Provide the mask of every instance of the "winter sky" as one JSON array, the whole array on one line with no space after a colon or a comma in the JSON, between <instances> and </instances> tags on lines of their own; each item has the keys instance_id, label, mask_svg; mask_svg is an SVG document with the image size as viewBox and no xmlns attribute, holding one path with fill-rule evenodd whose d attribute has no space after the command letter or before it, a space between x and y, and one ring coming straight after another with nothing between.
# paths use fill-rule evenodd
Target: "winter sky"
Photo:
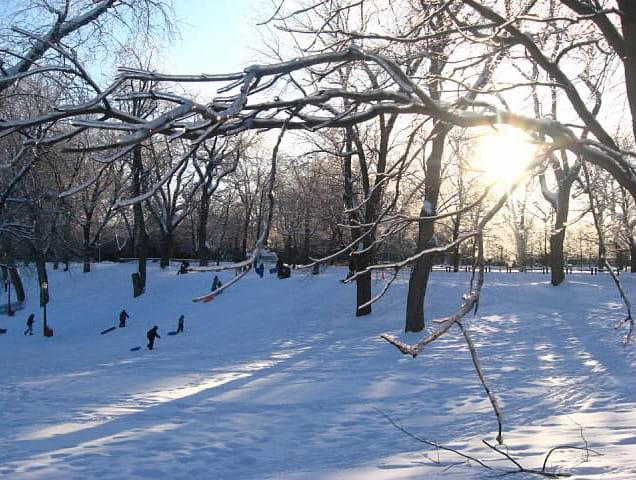
<instances>
[{"instance_id":1,"label":"winter sky","mask_svg":"<svg viewBox=\"0 0 636 480\"><path fill-rule=\"evenodd\" d=\"M257 55L255 50L262 46L262 41L256 30L255 24L262 20L273 11L270 0L189 0L175 2L175 11L181 34L181 39L177 39L170 48L167 56L171 72L192 74L205 73L229 73L239 71L254 61Z\"/></svg>"}]
</instances>

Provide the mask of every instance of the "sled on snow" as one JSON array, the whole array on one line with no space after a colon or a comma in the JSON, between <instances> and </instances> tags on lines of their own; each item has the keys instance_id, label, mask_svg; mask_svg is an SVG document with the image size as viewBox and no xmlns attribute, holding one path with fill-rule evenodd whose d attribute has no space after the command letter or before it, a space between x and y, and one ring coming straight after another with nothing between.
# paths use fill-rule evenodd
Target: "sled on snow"
<instances>
[{"instance_id":1,"label":"sled on snow","mask_svg":"<svg viewBox=\"0 0 636 480\"><path fill-rule=\"evenodd\" d=\"M103 335L112 331L116 329L118 327L114 326L112 327L110 327L100 332L101 335Z\"/></svg>"},{"instance_id":2,"label":"sled on snow","mask_svg":"<svg viewBox=\"0 0 636 480\"><path fill-rule=\"evenodd\" d=\"M210 293L209 293L193 299L193 302L201 302L206 303L211 301L214 300L216 293L212 292Z\"/></svg>"}]
</instances>

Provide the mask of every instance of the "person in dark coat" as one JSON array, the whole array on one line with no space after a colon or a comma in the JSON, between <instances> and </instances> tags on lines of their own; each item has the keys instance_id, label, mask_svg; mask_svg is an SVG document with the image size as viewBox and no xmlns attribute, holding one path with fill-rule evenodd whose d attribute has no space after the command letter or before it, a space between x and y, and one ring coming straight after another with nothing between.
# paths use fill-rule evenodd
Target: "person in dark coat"
<instances>
[{"instance_id":1,"label":"person in dark coat","mask_svg":"<svg viewBox=\"0 0 636 480\"><path fill-rule=\"evenodd\" d=\"M27 326L26 330L24 331L24 335L33 335L34 313L30 314L26 322L26 326Z\"/></svg>"},{"instance_id":2,"label":"person in dark coat","mask_svg":"<svg viewBox=\"0 0 636 480\"><path fill-rule=\"evenodd\" d=\"M178 319L178 326L176 332L178 333L182 333L184 330L184 315L181 315Z\"/></svg>"},{"instance_id":3,"label":"person in dark coat","mask_svg":"<svg viewBox=\"0 0 636 480\"><path fill-rule=\"evenodd\" d=\"M152 350L154 346L155 339L157 338L161 338L158 333L158 326L153 326L153 328L152 328L147 332L148 344L147 346L149 350Z\"/></svg>"},{"instance_id":4,"label":"person in dark coat","mask_svg":"<svg viewBox=\"0 0 636 480\"><path fill-rule=\"evenodd\" d=\"M119 328L124 328L126 325L126 319L130 318L129 317L129 316L125 310L123 308L119 315Z\"/></svg>"},{"instance_id":5,"label":"person in dark coat","mask_svg":"<svg viewBox=\"0 0 636 480\"><path fill-rule=\"evenodd\" d=\"M291 274L291 271L289 267L285 265L281 259L278 259L276 267L277 269L277 275L279 279L282 279L289 278Z\"/></svg>"},{"instance_id":6,"label":"person in dark coat","mask_svg":"<svg viewBox=\"0 0 636 480\"><path fill-rule=\"evenodd\" d=\"M289 278L291 274L291 270L288 266L284 265L283 266L281 270L278 275L278 278L282 279Z\"/></svg>"},{"instance_id":7,"label":"person in dark coat","mask_svg":"<svg viewBox=\"0 0 636 480\"><path fill-rule=\"evenodd\" d=\"M179 271L178 270L177 275L182 274L188 274L189 262L185 261L182 261Z\"/></svg>"},{"instance_id":8,"label":"person in dark coat","mask_svg":"<svg viewBox=\"0 0 636 480\"><path fill-rule=\"evenodd\" d=\"M222 282L220 280L217 275L215 275L213 281L211 288L211 292L213 292L215 291L222 286Z\"/></svg>"}]
</instances>

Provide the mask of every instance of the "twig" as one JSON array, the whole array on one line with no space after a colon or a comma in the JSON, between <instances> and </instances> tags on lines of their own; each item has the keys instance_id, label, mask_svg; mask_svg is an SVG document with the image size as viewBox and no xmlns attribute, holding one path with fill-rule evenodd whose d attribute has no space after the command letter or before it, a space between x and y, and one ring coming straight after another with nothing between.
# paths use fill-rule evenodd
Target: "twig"
<instances>
[{"instance_id":1,"label":"twig","mask_svg":"<svg viewBox=\"0 0 636 480\"><path fill-rule=\"evenodd\" d=\"M441 445L439 443L424 439L406 430L402 425L397 423L397 422L381 409L374 407L376 411L377 411L382 415L398 430L417 441L436 448L454 453L468 460L473 461L485 468L489 470L493 470L490 466L478 459L463 453L455 449Z\"/></svg>"},{"instance_id":2,"label":"twig","mask_svg":"<svg viewBox=\"0 0 636 480\"><path fill-rule=\"evenodd\" d=\"M503 418L498 401L494 394L491 390L487 382L479 361L474 343L468 331L459 320L457 323L467 343L476 372L489 399L497 418L498 426L498 434L496 439L499 444L503 444L503 437L502 432Z\"/></svg>"},{"instance_id":3,"label":"twig","mask_svg":"<svg viewBox=\"0 0 636 480\"><path fill-rule=\"evenodd\" d=\"M509 454L499 449L485 440L481 440L484 444L496 452L505 457L517 467L519 471L507 473L528 473L538 475L549 478L566 478L571 476L571 473L559 473L545 472L544 470L528 469L524 467Z\"/></svg>"}]
</instances>

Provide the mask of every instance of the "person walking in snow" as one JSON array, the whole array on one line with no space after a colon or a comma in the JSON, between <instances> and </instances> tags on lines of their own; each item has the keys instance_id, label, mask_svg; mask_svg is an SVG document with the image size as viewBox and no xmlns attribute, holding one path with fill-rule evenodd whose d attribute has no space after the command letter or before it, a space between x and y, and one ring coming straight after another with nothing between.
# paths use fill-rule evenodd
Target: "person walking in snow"
<instances>
[{"instance_id":1,"label":"person walking in snow","mask_svg":"<svg viewBox=\"0 0 636 480\"><path fill-rule=\"evenodd\" d=\"M152 350L154 346L155 339L157 338L161 338L158 333L158 326L155 325L154 327L150 329L147 333L148 344L147 346L149 350Z\"/></svg>"},{"instance_id":2,"label":"person walking in snow","mask_svg":"<svg viewBox=\"0 0 636 480\"><path fill-rule=\"evenodd\" d=\"M24 331L24 335L33 335L34 313L30 314L26 322L26 326L27 326L26 330Z\"/></svg>"},{"instance_id":3,"label":"person walking in snow","mask_svg":"<svg viewBox=\"0 0 636 480\"><path fill-rule=\"evenodd\" d=\"M222 286L222 282L220 280L217 275L215 275L213 280L211 288L211 292L213 292L215 291Z\"/></svg>"},{"instance_id":4,"label":"person walking in snow","mask_svg":"<svg viewBox=\"0 0 636 480\"><path fill-rule=\"evenodd\" d=\"M184 315L181 315L178 320L178 326L176 332L177 333L182 333L184 330Z\"/></svg>"},{"instance_id":5,"label":"person walking in snow","mask_svg":"<svg viewBox=\"0 0 636 480\"><path fill-rule=\"evenodd\" d=\"M126 309L122 309L119 316L119 328L124 328L126 325L126 319L130 317L129 316L125 310Z\"/></svg>"}]
</instances>

